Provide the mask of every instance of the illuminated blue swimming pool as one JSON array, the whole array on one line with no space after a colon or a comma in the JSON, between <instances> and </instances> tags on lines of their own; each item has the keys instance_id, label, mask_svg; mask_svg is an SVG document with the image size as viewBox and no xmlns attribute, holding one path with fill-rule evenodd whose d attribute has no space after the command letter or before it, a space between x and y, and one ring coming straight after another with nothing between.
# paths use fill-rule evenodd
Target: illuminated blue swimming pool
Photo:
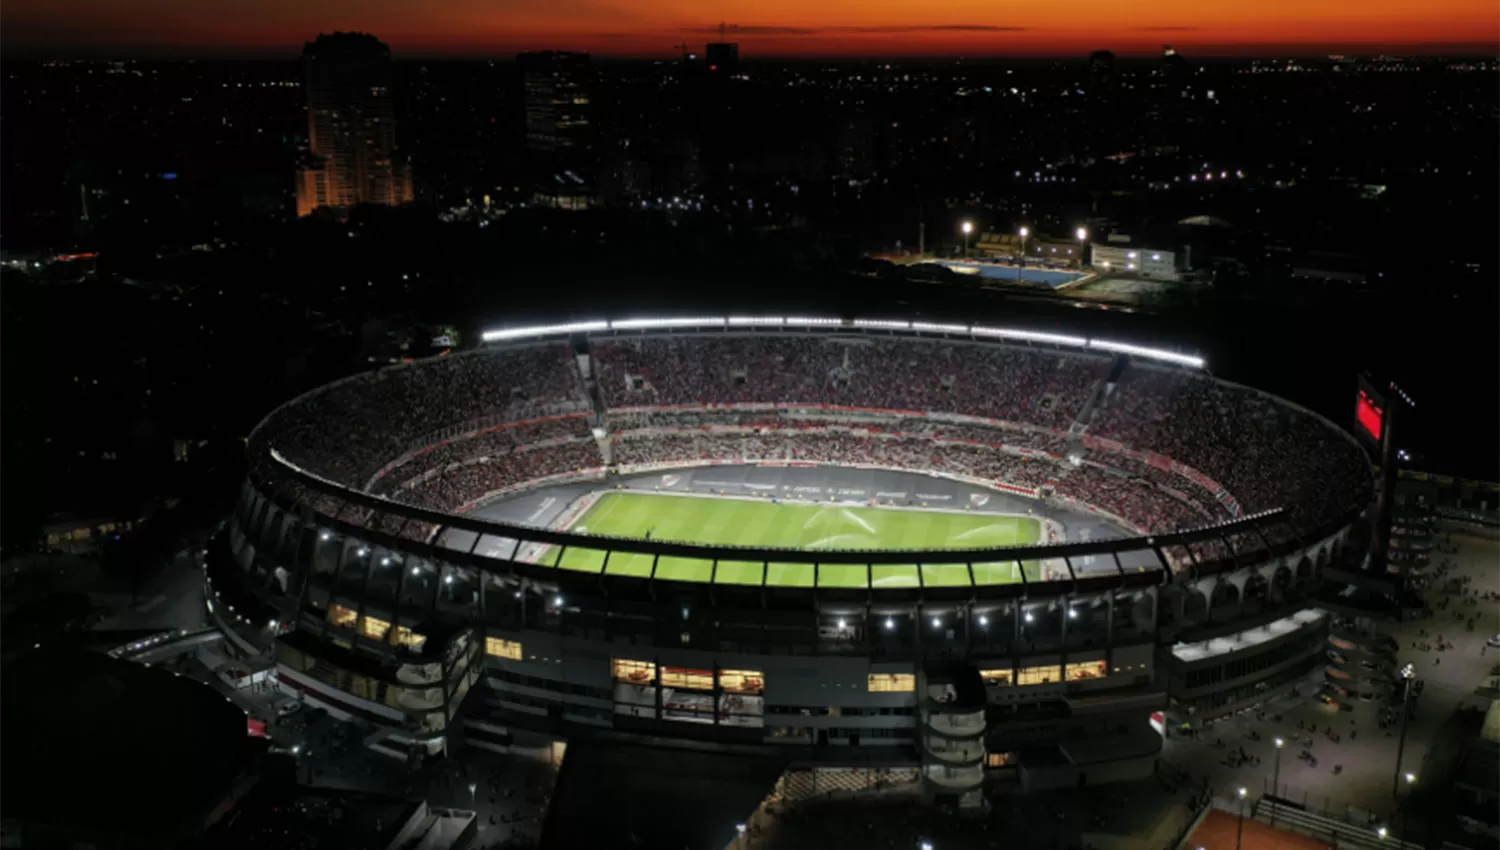
<instances>
[{"instance_id":1,"label":"illuminated blue swimming pool","mask_svg":"<svg viewBox=\"0 0 1500 850\"><path fill-rule=\"evenodd\" d=\"M944 261L940 264L960 274L976 274L986 279L1005 280L1021 280L1046 284L1056 288L1081 278L1085 275L1079 272L1065 271L1029 266L1022 268L1008 265L957 261Z\"/></svg>"}]
</instances>

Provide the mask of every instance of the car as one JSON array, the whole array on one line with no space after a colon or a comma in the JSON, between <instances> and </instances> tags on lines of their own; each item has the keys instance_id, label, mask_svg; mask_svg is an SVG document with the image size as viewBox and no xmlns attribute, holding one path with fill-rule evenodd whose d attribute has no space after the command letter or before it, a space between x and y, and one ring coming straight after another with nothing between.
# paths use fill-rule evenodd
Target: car
<instances>
[{"instance_id":1,"label":"car","mask_svg":"<svg viewBox=\"0 0 1500 850\"><path fill-rule=\"evenodd\" d=\"M1500 647L1500 633L1498 633L1487 641L1487 646L1494 648Z\"/></svg>"},{"instance_id":2,"label":"car","mask_svg":"<svg viewBox=\"0 0 1500 850\"><path fill-rule=\"evenodd\" d=\"M302 703L294 700L290 700L279 704L276 708L277 716L285 717L293 714L299 711L302 707Z\"/></svg>"}]
</instances>

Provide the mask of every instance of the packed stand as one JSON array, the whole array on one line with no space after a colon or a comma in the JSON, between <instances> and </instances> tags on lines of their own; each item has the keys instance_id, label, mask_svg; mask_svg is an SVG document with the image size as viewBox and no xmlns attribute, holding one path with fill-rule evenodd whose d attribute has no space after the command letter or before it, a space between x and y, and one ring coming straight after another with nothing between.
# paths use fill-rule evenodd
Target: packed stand
<instances>
[{"instance_id":1,"label":"packed stand","mask_svg":"<svg viewBox=\"0 0 1500 850\"><path fill-rule=\"evenodd\" d=\"M588 403L567 345L484 350L360 375L322 389L276 412L257 439L303 468L347 486L360 487L385 464L409 450L424 437L461 424L501 416L520 418L586 408Z\"/></svg>"},{"instance_id":2,"label":"packed stand","mask_svg":"<svg viewBox=\"0 0 1500 850\"><path fill-rule=\"evenodd\" d=\"M545 477L599 468L604 464L597 442L592 439L581 439L573 442L518 450L480 462L459 466L395 492L390 496L394 500L435 510L450 511L460 508L486 494Z\"/></svg>"},{"instance_id":3,"label":"packed stand","mask_svg":"<svg viewBox=\"0 0 1500 850\"><path fill-rule=\"evenodd\" d=\"M419 452L400 465L385 472L370 489L375 493L390 493L411 481L428 473L479 458L505 454L516 448L561 439L591 437L590 419L587 414L577 413L501 425L469 436L453 439Z\"/></svg>"},{"instance_id":4,"label":"packed stand","mask_svg":"<svg viewBox=\"0 0 1500 850\"><path fill-rule=\"evenodd\" d=\"M609 407L683 405L707 403L808 403L871 407L894 410L951 412L1066 429L1085 406L1095 386L1108 372L1110 360L1091 356L994 345L955 344L933 340L882 340L784 336L750 337L672 337L595 343L592 350L601 389Z\"/></svg>"},{"instance_id":5,"label":"packed stand","mask_svg":"<svg viewBox=\"0 0 1500 850\"><path fill-rule=\"evenodd\" d=\"M1206 377L1131 365L1124 373L1108 403L1091 424L1090 433L1132 446L1144 446L1194 467L1227 487L1247 514L1281 506L1295 508L1304 523L1334 517L1369 491L1369 470L1360 451L1320 419L1252 390L1228 385Z\"/></svg>"},{"instance_id":6,"label":"packed stand","mask_svg":"<svg viewBox=\"0 0 1500 850\"><path fill-rule=\"evenodd\" d=\"M739 402L837 404L893 410L953 412L1065 431L1087 406L1112 364L1104 358L1003 345L981 345L934 340L763 335L747 337L671 337L595 343L593 350L603 396L611 407ZM1161 454L1198 469L1224 486L1247 513L1280 506L1292 508L1305 526L1338 516L1368 490L1368 468L1357 449L1322 421L1254 391L1229 386L1197 373L1132 363L1123 372L1107 402L1089 424L1088 433ZM1028 437L1043 451L1060 454L1062 438ZM963 433L966 426L937 426L938 432ZM1159 475L1148 471L1146 478L1165 484Z\"/></svg>"}]
</instances>

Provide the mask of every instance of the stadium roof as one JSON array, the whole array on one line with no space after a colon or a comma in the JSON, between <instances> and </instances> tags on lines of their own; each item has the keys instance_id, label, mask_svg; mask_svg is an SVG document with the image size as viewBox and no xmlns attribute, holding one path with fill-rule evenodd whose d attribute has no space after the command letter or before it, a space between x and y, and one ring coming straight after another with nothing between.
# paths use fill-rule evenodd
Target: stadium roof
<instances>
[{"instance_id":1,"label":"stadium roof","mask_svg":"<svg viewBox=\"0 0 1500 850\"><path fill-rule=\"evenodd\" d=\"M755 315L707 316L603 319L487 330L480 336L485 343L540 339L578 334L606 334L626 332L709 330L778 330L835 332L844 330L902 332L919 335L1048 344L1111 353L1121 353L1195 369L1206 368L1206 361L1199 355L1105 339L984 325L888 319Z\"/></svg>"}]
</instances>

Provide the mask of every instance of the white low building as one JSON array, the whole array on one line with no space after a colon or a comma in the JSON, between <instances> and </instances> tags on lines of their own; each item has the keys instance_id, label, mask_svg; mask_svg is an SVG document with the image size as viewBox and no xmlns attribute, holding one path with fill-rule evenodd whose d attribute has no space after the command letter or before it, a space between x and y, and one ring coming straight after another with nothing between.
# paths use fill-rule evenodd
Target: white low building
<instances>
[{"instance_id":1,"label":"white low building","mask_svg":"<svg viewBox=\"0 0 1500 850\"><path fill-rule=\"evenodd\" d=\"M1126 245L1092 243L1091 248L1090 265L1101 272L1132 273L1155 279L1176 280L1181 276L1176 252Z\"/></svg>"}]
</instances>

